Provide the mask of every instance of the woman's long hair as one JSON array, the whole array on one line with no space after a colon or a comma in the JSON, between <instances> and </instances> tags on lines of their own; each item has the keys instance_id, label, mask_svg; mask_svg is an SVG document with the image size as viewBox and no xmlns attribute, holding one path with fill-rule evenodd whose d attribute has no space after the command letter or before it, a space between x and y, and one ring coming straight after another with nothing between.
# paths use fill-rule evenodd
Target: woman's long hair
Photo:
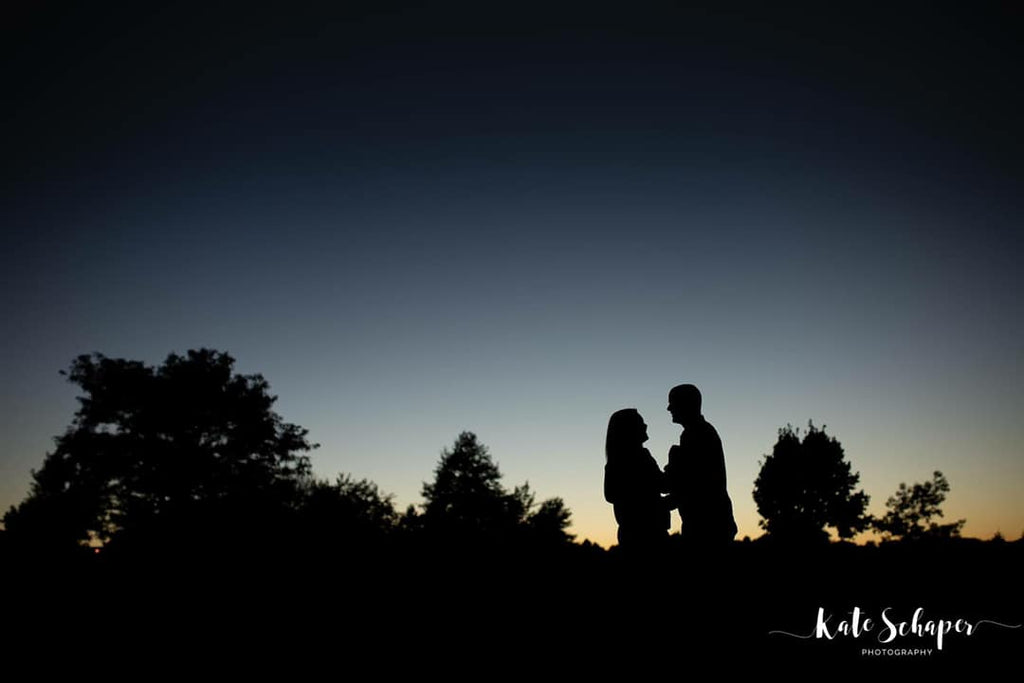
<instances>
[{"instance_id":1,"label":"woman's long hair","mask_svg":"<svg viewBox=\"0 0 1024 683\"><path fill-rule=\"evenodd\" d=\"M606 461L610 463L616 461L624 455L636 450L641 443L639 436L639 428L642 418L635 408L627 408L615 412L610 416L606 438Z\"/></svg>"}]
</instances>

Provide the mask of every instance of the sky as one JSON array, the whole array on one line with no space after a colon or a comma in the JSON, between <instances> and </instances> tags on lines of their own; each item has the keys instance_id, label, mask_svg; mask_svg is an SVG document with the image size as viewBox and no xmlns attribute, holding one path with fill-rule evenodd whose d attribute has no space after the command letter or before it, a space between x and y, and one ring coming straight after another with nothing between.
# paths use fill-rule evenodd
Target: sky
<instances>
[{"instance_id":1,"label":"sky","mask_svg":"<svg viewBox=\"0 0 1024 683\"><path fill-rule=\"evenodd\" d=\"M924 482L940 469L950 481L945 520L966 519L965 536L1019 538L1024 528L1022 247L1021 12L1009 5L925 3L882 10L822 5L679 7L667 2L530 4L372 3L370 7L207 2L130 9L38 3L11 11L3 29L2 276L0 374L0 510L17 503L76 409L75 388L57 373L83 352L160 363L169 353L204 347L229 352L241 373L260 373L269 381L283 419L308 428L317 476L371 478L402 507L418 503L442 451L464 430L475 432L499 464L508 488L527 480L540 499L561 496L573 513L573 533L606 546L615 542L615 520L602 492L605 429L611 412L635 406L650 425L648 447L662 465L680 433L665 411L669 388L690 381L704 393L704 414L722 435L739 537L760 535L752 485L782 426L815 423L840 440L876 515L901 482Z\"/></svg>"}]
</instances>

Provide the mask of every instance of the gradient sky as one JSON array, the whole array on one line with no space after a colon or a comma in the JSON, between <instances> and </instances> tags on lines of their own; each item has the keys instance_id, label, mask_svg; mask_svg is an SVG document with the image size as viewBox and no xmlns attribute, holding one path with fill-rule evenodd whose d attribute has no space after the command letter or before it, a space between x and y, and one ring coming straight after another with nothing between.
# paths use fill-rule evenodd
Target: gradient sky
<instances>
[{"instance_id":1,"label":"gradient sky","mask_svg":"<svg viewBox=\"0 0 1024 683\"><path fill-rule=\"evenodd\" d=\"M0 342L0 510L24 498L31 474L75 412L75 389L58 375L77 354L95 352L158 363L170 352L205 346L232 353L241 373L263 373L278 396L277 412L310 430L317 475L369 477L403 506L420 502L420 487L460 430L474 430L499 463L509 487L527 479L540 498L562 496L573 512L574 533L608 546L616 533L611 507L602 498L604 432L612 411L635 406L650 424L649 448L662 465L679 432L664 408L669 387L691 381L704 391L705 414L722 435L740 536L760 534L751 493L759 464L783 425L823 424L841 441L877 514L900 482L926 481L937 468L951 481L946 519L966 518L965 535L1019 537L1024 530L1021 229L1024 150L1019 9L930 3L903 10L679 10L666 3L514 6L502 11L439 3L297 10L292 2L234 9L207 2L200 8L67 8L45 3L10 11L3 30L2 309L6 332Z\"/></svg>"}]
</instances>

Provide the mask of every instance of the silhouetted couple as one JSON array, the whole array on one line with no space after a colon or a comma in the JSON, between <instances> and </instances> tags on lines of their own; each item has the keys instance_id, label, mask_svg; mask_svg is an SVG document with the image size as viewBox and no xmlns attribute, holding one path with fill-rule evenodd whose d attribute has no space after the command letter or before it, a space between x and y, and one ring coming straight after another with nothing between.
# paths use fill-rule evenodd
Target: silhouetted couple
<instances>
[{"instance_id":1,"label":"silhouetted couple","mask_svg":"<svg viewBox=\"0 0 1024 683\"><path fill-rule=\"evenodd\" d=\"M635 409L619 410L610 417L606 441L605 497L614 507L619 544L622 548L640 551L657 549L665 544L670 526L670 510L677 509L682 521L682 538L689 545L709 549L727 545L737 533L731 502L727 492L724 453L718 433L704 418L701 412L701 394L695 386L686 383L670 390L668 408L674 422L684 427L679 445L671 447L664 472L643 444L648 440L646 423Z\"/></svg>"}]
</instances>

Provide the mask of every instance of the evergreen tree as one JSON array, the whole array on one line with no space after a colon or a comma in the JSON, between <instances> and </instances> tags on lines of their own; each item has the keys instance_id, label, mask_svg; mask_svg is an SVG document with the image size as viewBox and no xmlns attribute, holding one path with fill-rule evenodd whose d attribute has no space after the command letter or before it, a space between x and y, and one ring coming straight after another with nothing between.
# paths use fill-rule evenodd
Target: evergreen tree
<instances>
[{"instance_id":1,"label":"evergreen tree","mask_svg":"<svg viewBox=\"0 0 1024 683\"><path fill-rule=\"evenodd\" d=\"M560 498L546 500L538 505L528 484L521 485L508 492L501 483L502 475L487 449L472 432L461 432L450 449L443 450L435 472L434 482L423 484L424 510L421 516L406 515L408 526L413 523L426 530L445 535L471 536L509 539L512 535L568 541L573 538L565 530L569 526L571 514Z\"/></svg>"}]
</instances>

